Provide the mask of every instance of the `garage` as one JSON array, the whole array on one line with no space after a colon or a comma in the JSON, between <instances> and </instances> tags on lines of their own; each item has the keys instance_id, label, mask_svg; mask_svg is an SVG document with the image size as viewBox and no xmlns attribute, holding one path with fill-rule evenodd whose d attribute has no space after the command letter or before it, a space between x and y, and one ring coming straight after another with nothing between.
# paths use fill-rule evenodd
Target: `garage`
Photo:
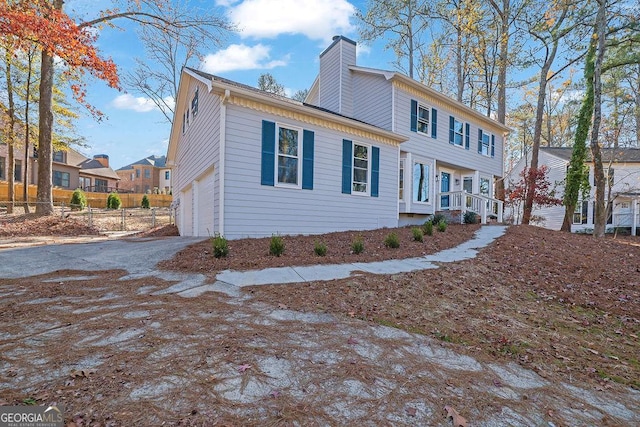
<instances>
[{"instance_id":1,"label":"garage","mask_svg":"<svg viewBox=\"0 0 640 427\"><path fill-rule=\"evenodd\" d=\"M194 203L195 212L197 212L196 216L196 222L197 226L194 234L201 237L213 236L215 232L214 225L214 172L210 171L200 179L196 181L196 203Z\"/></svg>"},{"instance_id":2,"label":"garage","mask_svg":"<svg viewBox=\"0 0 640 427\"><path fill-rule=\"evenodd\" d=\"M193 235L193 190L191 185L189 187L181 192L180 201L181 199L180 208L181 217L180 220L180 234L184 236L189 236Z\"/></svg>"}]
</instances>

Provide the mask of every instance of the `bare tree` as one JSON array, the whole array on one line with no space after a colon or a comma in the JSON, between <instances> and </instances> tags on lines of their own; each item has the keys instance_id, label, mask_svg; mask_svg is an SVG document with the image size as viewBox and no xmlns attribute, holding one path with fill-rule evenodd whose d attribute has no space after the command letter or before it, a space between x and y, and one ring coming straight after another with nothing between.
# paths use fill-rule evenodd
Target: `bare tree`
<instances>
[{"instance_id":1,"label":"bare tree","mask_svg":"<svg viewBox=\"0 0 640 427\"><path fill-rule=\"evenodd\" d=\"M264 73L259 76L258 81L258 89L275 94L281 96L286 96L285 88L282 84L278 83L273 75L269 73Z\"/></svg>"}]
</instances>

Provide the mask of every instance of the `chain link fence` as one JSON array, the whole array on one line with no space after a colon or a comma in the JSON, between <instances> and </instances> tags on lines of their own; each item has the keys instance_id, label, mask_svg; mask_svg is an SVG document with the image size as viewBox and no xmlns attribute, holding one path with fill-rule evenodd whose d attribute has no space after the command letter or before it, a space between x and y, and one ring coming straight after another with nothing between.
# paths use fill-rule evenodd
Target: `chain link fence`
<instances>
[{"instance_id":1,"label":"chain link fence","mask_svg":"<svg viewBox=\"0 0 640 427\"><path fill-rule=\"evenodd\" d=\"M142 231L151 229L156 227L175 224L175 209L167 207L153 207L148 209L138 208L109 209L103 208L86 208L81 210L76 206L63 203L54 203L54 215L63 219L72 218L83 224L97 229L102 232L113 231ZM27 216L35 214L36 203L29 203L27 208L23 202L10 203L0 201L0 221L9 222L22 221Z\"/></svg>"}]
</instances>

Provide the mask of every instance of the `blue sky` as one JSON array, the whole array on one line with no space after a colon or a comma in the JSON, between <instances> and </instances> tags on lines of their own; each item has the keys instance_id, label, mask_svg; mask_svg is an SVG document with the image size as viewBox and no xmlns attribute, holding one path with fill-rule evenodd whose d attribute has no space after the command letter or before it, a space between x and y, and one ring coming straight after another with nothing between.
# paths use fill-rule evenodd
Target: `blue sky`
<instances>
[{"instance_id":1,"label":"blue sky","mask_svg":"<svg viewBox=\"0 0 640 427\"><path fill-rule=\"evenodd\" d=\"M318 71L318 56L331 42L332 37L337 34L358 40L355 16L356 10L366 6L366 0L231 0L201 1L190 0L200 6L215 8L219 14L224 14L239 27L239 32L230 34L223 46L205 49L206 55L202 64L197 64L199 69L246 84L256 86L259 75L269 72L292 94L296 91L310 87ZM97 122L86 114L77 124L77 133L86 139L88 147L78 149L86 155L109 154L112 168L116 169L150 155L165 155L171 126L152 103L138 94L110 89L101 81L90 82L88 100L107 116L103 121ZM97 43L104 56L111 57L123 73L134 68L136 57L144 59L144 50L137 38L135 27L125 24L122 29L102 29ZM358 64L364 66L391 69L392 54L383 50L384 42L370 46L358 45ZM65 4L67 13L78 16L95 17L98 2L87 0L68 0Z\"/></svg>"}]
</instances>

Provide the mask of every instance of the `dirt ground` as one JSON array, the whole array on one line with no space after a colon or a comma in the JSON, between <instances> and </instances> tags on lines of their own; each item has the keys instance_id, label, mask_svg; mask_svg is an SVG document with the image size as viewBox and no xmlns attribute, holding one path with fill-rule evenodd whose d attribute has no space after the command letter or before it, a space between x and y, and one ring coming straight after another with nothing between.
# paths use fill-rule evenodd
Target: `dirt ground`
<instances>
[{"instance_id":1,"label":"dirt ground","mask_svg":"<svg viewBox=\"0 0 640 427\"><path fill-rule=\"evenodd\" d=\"M585 235L570 235L527 226L514 226L472 260L440 265L439 269L383 276L364 273L343 280L242 288L239 298L208 292L191 299L162 292L174 283L155 278L127 279L125 271L86 272L64 271L23 279L0 279L0 404L64 404L70 426L364 425L573 426L583 425L628 426L640 424L640 239L629 236L597 240ZM317 237L286 237L284 257L268 256L268 239L231 241L229 258L218 260L213 257L209 240L189 247L160 266L181 273L200 273L212 279L223 269L243 270L286 265L380 260L430 254L468 240L478 227L457 225L425 238L424 243L412 242L410 228L398 229L400 249L388 249L381 243L391 230L358 233L339 233L323 236L329 254L320 258L312 252ZM355 234L363 236L366 250L358 256L349 252ZM154 230L161 236L173 232L169 229Z\"/></svg>"}]
</instances>

